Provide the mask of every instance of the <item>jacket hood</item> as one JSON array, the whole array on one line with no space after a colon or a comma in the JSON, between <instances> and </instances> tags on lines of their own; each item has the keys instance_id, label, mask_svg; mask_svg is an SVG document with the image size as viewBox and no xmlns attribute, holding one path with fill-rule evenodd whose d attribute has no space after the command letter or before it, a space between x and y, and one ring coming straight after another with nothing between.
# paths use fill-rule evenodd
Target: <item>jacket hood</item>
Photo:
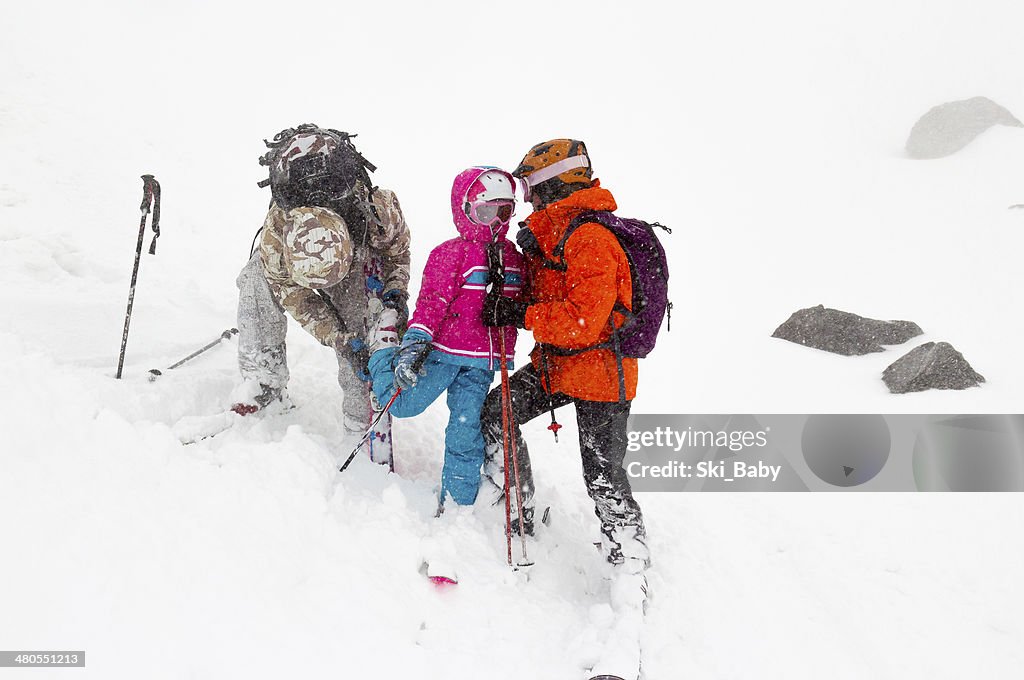
<instances>
[{"instance_id":1,"label":"jacket hood","mask_svg":"<svg viewBox=\"0 0 1024 680\"><path fill-rule=\"evenodd\" d=\"M533 232L546 256L552 257L554 248L561 238L573 218L583 211L615 211L617 205L611 192L601 187L596 179L591 187L579 190L559 201L550 204L538 211L533 212L527 219L527 223Z\"/></svg>"},{"instance_id":2,"label":"jacket hood","mask_svg":"<svg viewBox=\"0 0 1024 680\"><path fill-rule=\"evenodd\" d=\"M561 200L550 204L542 210L553 214L588 210L613 211L618 207L610 191L601 187L599 180L595 180L589 188L578 190Z\"/></svg>"},{"instance_id":3,"label":"jacket hood","mask_svg":"<svg viewBox=\"0 0 1024 680\"><path fill-rule=\"evenodd\" d=\"M476 166L460 172L454 180L451 195L451 205L455 226L462 237L470 241L483 242L504 238L508 230L508 224L500 225L493 233L490 227L479 225L471 221L465 213L464 206L468 192L475 181L483 174L490 171L497 171L507 175L514 188L515 182L513 177L505 171L495 167Z\"/></svg>"}]
</instances>

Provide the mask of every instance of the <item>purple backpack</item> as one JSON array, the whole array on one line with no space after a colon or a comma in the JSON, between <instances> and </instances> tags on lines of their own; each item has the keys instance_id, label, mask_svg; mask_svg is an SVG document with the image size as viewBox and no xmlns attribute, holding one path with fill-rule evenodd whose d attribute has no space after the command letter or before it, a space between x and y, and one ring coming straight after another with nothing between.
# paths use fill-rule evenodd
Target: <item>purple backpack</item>
<instances>
[{"instance_id":1,"label":"purple backpack","mask_svg":"<svg viewBox=\"0 0 1024 680\"><path fill-rule=\"evenodd\" d=\"M669 273L665 251L653 229L654 225L671 234L670 229L658 223L651 224L638 219L622 218L608 211L586 211L572 220L562 238L553 251L553 255L560 260L559 268L565 268L563 255L566 242L581 224L596 223L605 227L617 238L629 261L632 285L632 312L618 301L614 309L626 317L625 323L614 333L609 345L620 357L644 358L653 350L663 320L671 308L668 298L668 281Z\"/></svg>"}]
</instances>

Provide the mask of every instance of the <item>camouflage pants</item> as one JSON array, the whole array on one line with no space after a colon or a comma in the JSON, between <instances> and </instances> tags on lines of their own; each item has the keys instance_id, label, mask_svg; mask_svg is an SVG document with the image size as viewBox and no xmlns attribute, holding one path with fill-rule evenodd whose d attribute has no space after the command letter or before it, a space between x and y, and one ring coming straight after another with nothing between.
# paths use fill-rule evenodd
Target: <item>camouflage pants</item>
<instances>
[{"instance_id":1,"label":"camouflage pants","mask_svg":"<svg viewBox=\"0 0 1024 680\"><path fill-rule=\"evenodd\" d=\"M287 316L273 295L267 282L260 256L256 251L235 280L239 289L237 324L239 332L238 356L239 368L243 378L276 388L286 388L289 380L286 346ZM361 261L353 261L351 274L339 284L324 291L354 337L364 337L368 313L366 288ZM338 381L343 393L344 426L347 433L361 435L367 429L371 412L368 383L360 379L348 357L338 354Z\"/></svg>"}]
</instances>

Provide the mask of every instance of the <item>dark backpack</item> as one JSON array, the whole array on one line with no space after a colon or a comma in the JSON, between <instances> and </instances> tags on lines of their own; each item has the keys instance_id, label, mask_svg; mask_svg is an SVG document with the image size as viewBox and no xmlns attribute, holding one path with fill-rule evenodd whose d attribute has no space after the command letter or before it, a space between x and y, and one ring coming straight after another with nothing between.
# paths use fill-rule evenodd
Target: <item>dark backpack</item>
<instances>
[{"instance_id":1,"label":"dark backpack","mask_svg":"<svg viewBox=\"0 0 1024 680\"><path fill-rule=\"evenodd\" d=\"M269 177L258 183L262 187L270 186L274 200L285 209L313 205L338 211L340 206L350 201L354 193L356 182L361 181L368 190L373 186L368 174L377 168L362 156L351 141L354 135L332 129L322 128L314 124L302 124L295 128L288 128L276 134L273 141L264 141L269 150L259 159L260 164L269 168Z\"/></svg>"},{"instance_id":2,"label":"dark backpack","mask_svg":"<svg viewBox=\"0 0 1024 680\"><path fill-rule=\"evenodd\" d=\"M621 361L623 357L644 358L654 349L662 322L671 309L668 299L668 282L669 272L665 251L654 231L655 225L671 234L671 229L658 223L648 223L640 219L623 218L607 211L586 211L573 219L553 251L556 261L546 260L545 266L565 271L564 252L566 243L579 226L589 223L597 223L608 229L617 239L628 259L632 285L632 310L617 301L613 309L626 317L623 325L613 331L610 340L593 347L571 350L545 345L543 350L560 355L570 355L597 348L610 349L615 352L618 362L620 389L620 399L625 399L624 378Z\"/></svg>"},{"instance_id":3,"label":"dark backpack","mask_svg":"<svg viewBox=\"0 0 1024 680\"><path fill-rule=\"evenodd\" d=\"M625 357L644 358L653 350L663 320L669 308L668 293L669 272L665 251L653 229L656 226L670 233L670 229L658 223L651 224L639 219L623 218L606 211L587 211L572 220L553 252L558 261L554 267L565 270L564 251L567 242L579 226L589 223L597 223L608 229L617 239L629 262L632 286L632 310L617 302L614 309L627 319L614 335L612 342L617 340L617 353Z\"/></svg>"}]
</instances>

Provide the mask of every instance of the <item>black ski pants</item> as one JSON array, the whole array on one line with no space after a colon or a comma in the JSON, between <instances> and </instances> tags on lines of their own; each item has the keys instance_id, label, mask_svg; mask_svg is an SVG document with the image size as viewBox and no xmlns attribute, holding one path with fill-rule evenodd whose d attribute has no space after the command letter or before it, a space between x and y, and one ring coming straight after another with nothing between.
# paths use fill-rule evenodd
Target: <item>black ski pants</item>
<instances>
[{"instance_id":1,"label":"black ski pants","mask_svg":"<svg viewBox=\"0 0 1024 680\"><path fill-rule=\"evenodd\" d=\"M627 445L627 423L631 402L599 402L577 399L562 393L548 394L543 387L540 374L531 364L514 373L509 380L515 426L514 430L525 511L524 519L532 520L534 484L528 449L518 426L546 413L551 409L574 403L576 410L584 480L605 536L617 544L612 535L625 528L642 540L645 532L641 510L633 497L628 477L622 465ZM504 458L502 423L501 385L490 390L482 408L481 421L486 451L485 474L501 488Z\"/></svg>"}]
</instances>

